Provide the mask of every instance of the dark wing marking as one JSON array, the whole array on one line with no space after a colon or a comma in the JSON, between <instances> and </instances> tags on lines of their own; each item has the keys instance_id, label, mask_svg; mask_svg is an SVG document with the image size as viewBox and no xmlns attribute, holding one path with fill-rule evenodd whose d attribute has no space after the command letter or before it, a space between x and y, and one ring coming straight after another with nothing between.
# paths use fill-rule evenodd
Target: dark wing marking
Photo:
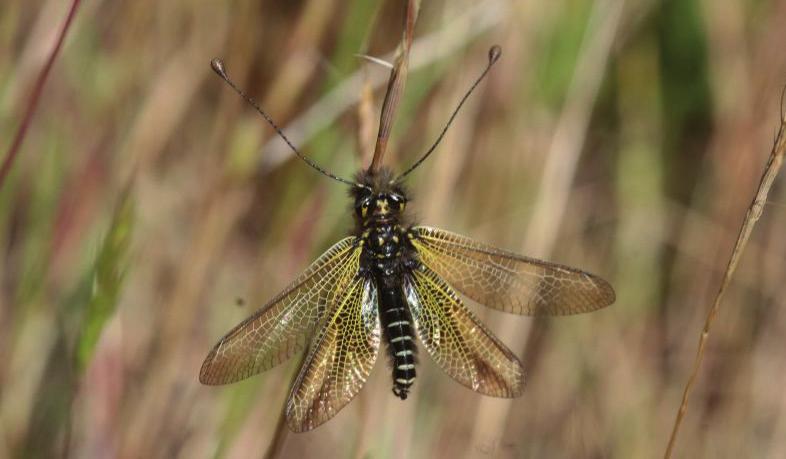
<instances>
[{"instance_id":1,"label":"dark wing marking","mask_svg":"<svg viewBox=\"0 0 786 459\"><path fill-rule=\"evenodd\" d=\"M357 273L360 248L355 246L356 237L348 237L335 244L315 261L298 278L294 283L251 316L235 327L216 344L204 361L200 371L200 382L210 385L232 383L271 368L287 359L295 353L306 348L317 324L337 295L341 294L340 286L348 283Z\"/></svg>"},{"instance_id":2,"label":"dark wing marking","mask_svg":"<svg viewBox=\"0 0 786 459\"><path fill-rule=\"evenodd\" d=\"M483 394L498 397L515 397L520 395L524 386L523 368L516 356L478 321L461 301L453 290L435 273L425 266L421 266L405 281L405 293L408 299L419 338L430 355L445 372L461 384Z\"/></svg>"},{"instance_id":3,"label":"dark wing marking","mask_svg":"<svg viewBox=\"0 0 786 459\"><path fill-rule=\"evenodd\" d=\"M410 239L418 252L420 261L447 281L449 285L479 303L492 308L511 313L527 315L566 315L593 311L607 306L615 301L615 292L606 281L592 274L573 268L525 257L500 250L457 234L435 228L421 226L414 228L416 236Z\"/></svg>"},{"instance_id":4,"label":"dark wing marking","mask_svg":"<svg viewBox=\"0 0 786 459\"><path fill-rule=\"evenodd\" d=\"M360 391L372 369L378 354L380 339L380 328L375 287L372 281L358 277L343 289L343 295L331 310L301 369L287 401L286 412L288 424L292 431L301 432L313 429L333 417Z\"/></svg>"}]
</instances>

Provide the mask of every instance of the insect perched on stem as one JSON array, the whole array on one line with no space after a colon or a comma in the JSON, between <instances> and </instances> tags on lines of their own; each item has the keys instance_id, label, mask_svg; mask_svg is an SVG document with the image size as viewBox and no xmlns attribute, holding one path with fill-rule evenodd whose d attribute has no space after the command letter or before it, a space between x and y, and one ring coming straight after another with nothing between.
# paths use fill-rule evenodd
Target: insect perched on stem
<instances>
[{"instance_id":1,"label":"insect perched on stem","mask_svg":"<svg viewBox=\"0 0 786 459\"><path fill-rule=\"evenodd\" d=\"M325 176L349 185L354 205L355 232L332 246L305 270L290 286L221 339L205 359L199 375L203 384L228 384L269 369L302 350L308 352L285 404L288 427L297 432L310 430L330 419L361 390L377 358L383 340L392 363L393 394L405 400L416 378L417 340L432 358L453 379L479 393L497 397L515 397L523 393L523 368L517 357L473 316L456 292L490 308L522 315L563 315L593 311L613 303L616 294L605 280L580 270L516 255L441 229L413 225L405 212L410 199L401 182L435 150L462 105L500 56L500 47L490 49L488 65L459 103L436 142L420 159L398 176L375 161L352 180L341 178L323 169L295 148L269 116L231 81L220 59L212 62L213 69L258 111L302 160Z\"/></svg>"}]
</instances>

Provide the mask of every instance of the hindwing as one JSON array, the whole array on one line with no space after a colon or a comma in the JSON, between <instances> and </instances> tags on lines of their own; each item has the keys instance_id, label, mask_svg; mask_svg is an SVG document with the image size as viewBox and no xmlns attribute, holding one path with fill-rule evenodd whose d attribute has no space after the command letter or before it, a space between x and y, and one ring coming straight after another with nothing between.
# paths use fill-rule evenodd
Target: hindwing
<instances>
[{"instance_id":1,"label":"hindwing","mask_svg":"<svg viewBox=\"0 0 786 459\"><path fill-rule=\"evenodd\" d=\"M405 291L412 313L419 339L435 362L449 375L463 385L483 394L498 397L515 397L521 394L524 386L524 371L517 357L476 319L454 292L435 272L422 265L411 274L405 283Z\"/></svg>"},{"instance_id":2,"label":"hindwing","mask_svg":"<svg viewBox=\"0 0 786 459\"><path fill-rule=\"evenodd\" d=\"M373 281L357 276L342 288L342 294L329 313L302 366L288 399L286 409L287 421L291 430L298 432L310 430L324 423L349 403L365 384L378 355L380 340L380 326L378 314L376 287Z\"/></svg>"}]
</instances>

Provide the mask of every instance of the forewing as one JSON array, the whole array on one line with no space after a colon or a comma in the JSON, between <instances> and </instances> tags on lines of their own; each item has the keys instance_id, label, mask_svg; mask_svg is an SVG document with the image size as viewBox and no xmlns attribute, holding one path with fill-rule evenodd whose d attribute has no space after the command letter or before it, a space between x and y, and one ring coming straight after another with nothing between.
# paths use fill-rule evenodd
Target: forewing
<instances>
[{"instance_id":1,"label":"forewing","mask_svg":"<svg viewBox=\"0 0 786 459\"><path fill-rule=\"evenodd\" d=\"M235 327L216 344L204 361L200 373L200 381L204 384L224 384L234 382L271 368L308 346L308 341L320 319L324 316L328 306L357 273L360 249L354 245L355 237L348 237L338 242L322 255L285 290L255 313Z\"/></svg>"},{"instance_id":2,"label":"forewing","mask_svg":"<svg viewBox=\"0 0 786 459\"><path fill-rule=\"evenodd\" d=\"M511 313L527 315L566 315L593 311L609 305L615 301L615 292L606 281L592 274L573 268L521 256L500 250L459 235L432 227L415 227L416 237L410 239L418 252L420 261L442 277L455 289L481 304L496 309Z\"/></svg>"},{"instance_id":3,"label":"forewing","mask_svg":"<svg viewBox=\"0 0 786 459\"><path fill-rule=\"evenodd\" d=\"M313 429L337 414L361 389L368 377L378 354L380 339L380 329L375 285L372 281L356 278L344 291L330 311L321 330L300 370L287 402L286 412L288 424L292 431L301 432Z\"/></svg>"},{"instance_id":4,"label":"forewing","mask_svg":"<svg viewBox=\"0 0 786 459\"><path fill-rule=\"evenodd\" d=\"M482 394L498 397L515 397L521 394L524 386L523 368L516 356L478 321L461 301L453 290L435 273L425 266L421 266L405 281L405 291L420 340L431 356L444 371L458 382Z\"/></svg>"}]
</instances>

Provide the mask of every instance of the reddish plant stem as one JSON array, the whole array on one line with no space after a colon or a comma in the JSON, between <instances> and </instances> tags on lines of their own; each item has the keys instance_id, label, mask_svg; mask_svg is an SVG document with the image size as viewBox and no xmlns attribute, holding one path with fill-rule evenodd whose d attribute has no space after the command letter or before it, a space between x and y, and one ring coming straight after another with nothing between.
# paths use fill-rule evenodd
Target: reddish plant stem
<instances>
[{"instance_id":1,"label":"reddish plant stem","mask_svg":"<svg viewBox=\"0 0 786 459\"><path fill-rule=\"evenodd\" d=\"M382 108L380 119L380 124L373 157L368 172L376 172L381 166L394 120L405 85L408 73L409 55L413 40L415 23L417 19L420 4L419 0L408 0L404 15L404 30L396 61L392 70Z\"/></svg>"},{"instance_id":2,"label":"reddish plant stem","mask_svg":"<svg viewBox=\"0 0 786 459\"><path fill-rule=\"evenodd\" d=\"M80 5L81 0L73 0L65 21L55 44L44 66L39 73L28 102L26 111L13 140L0 167L0 188L1 190L17 156L30 125L45 84L52 67L61 49L66 35Z\"/></svg>"}]
</instances>

